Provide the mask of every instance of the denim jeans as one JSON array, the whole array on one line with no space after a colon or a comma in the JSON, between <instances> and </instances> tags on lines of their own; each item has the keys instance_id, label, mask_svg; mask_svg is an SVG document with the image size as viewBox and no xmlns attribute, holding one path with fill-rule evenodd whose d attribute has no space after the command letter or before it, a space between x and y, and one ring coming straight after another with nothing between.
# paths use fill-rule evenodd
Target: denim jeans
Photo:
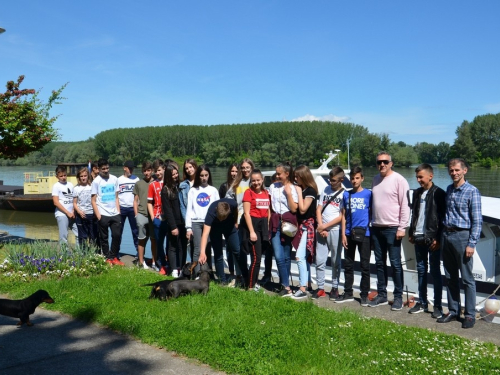
<instances>
[{"instance_id":1,"label":"denim jeans","mask_svg":"<svg viewBox=\"0 0 500 375\"><path fill-rule=\"evenodd\" d=\"M430 246L415 244L415 250L417 265L419 297L419 302L425 306L428 306L427 285L427 276L428 264L430 267L430 274L432 275L434 288L434 307L442 310L442 290L443 286L440 269L441 250L430 251Z\"/></svg>"},{"instance_id":2,"label":"denim jeans","mask_svg":"<svg viewBox=\"0 0 500 375\"><path fill-rule=\"evenodd\" d=\"M225 281L224 261L223 256L223 245L222 234L220 230L217 230L212 227L210 234L210 238L214 254L216 272L217 276L220 281ZM226 251L232 255L236 262L241 261L240 254L240 244L239 239L238 232L235 227L232 232L224 234L225 238L226 247ZM246 281L247 275L244 275Z\"/></svg>"},{"instance_id":3,"label":"denim jeans","mask_svg":"<svg viewBox=\"0 0 500 375\"><path fill-rule=\"evenodd\" d=\"M402 298L403 290L403 275L401 259L401 240L396 240L397 227L372 227L371 231L374 244L374 250L377 272L377 291L379 296L387 298L387 290L388 274L386 264L388 255L390 260L394 285L394 298Z\"/></svg>"},{"instance_id":4,"label":"denim jeans","mask_svg":"<svg viewBox=\"0 0 500 375\"><path fill-rule=\"evenodd\" d=\"M85 242L88 245L96 245L96 238L98 234L94 232L94 213L90 214L85 214L85 218L82 218L79 214L75 215L75 219L78 231L78 242L80 246L83 246Z\"/></svg>"},{"instance_id":5,"label":"denim jeans","mask_svg":"<svg viewBox=\"0 0 500 375\"><path fill-rule=\"evenodd\" d=\"M289 281L291 266L291 237L284 236L284 243L281 242L281 234L279 229L274 233L272 233L271 241L277 266L280 279L280 283L285 287L289 287Z\"/></svg>"},{"instance_id":6,"label":"denim jeans","mask_svg":"<svg viewBox=\"0 0 500 375\"><path fill-rule=\"evenodd\" d=\"M464 287L465 301L465 311L464 315L475 320L476 290L476 285L472 270L473 268L473 257L465 257L465 251L470 233L468 230L454 232L444 232L442 236L442 241L443 263L445 270L445 274L448 281L447 294L449 312L460 316L461 306L459 276L459 270L461 275Z\"/></svg>"},{"instance_id":7,"label":"denim jeans","mask_svg":"<svg viewBox=\"0 0 500 375\"><path fill-rule=\"evenodd\" d=\"M354 262L356 249L357 247L360 255L361 274L360 293L360 297L367 297L370 289L370 257L371 253L370 246L370 237L366 236L362 243L355 242L348 235L348 246L344 253L344 272L345 276L344 291L347 295L353 295L354 271Z\"/></svg>"},{"instance_id":8,"label":"denim jeans","mask_svg":"<svg viewBox=\"0 0 500 375\"><path fill-rule=\"evenodd\" d=\"M128 219L131 231L136 252L137 252L138 244L138 229L135 216L133 207L121 207L120 205L121 225L121 230L120 234L122 238L123 234L123 231L126 219L127 220Z\"/></svg>"},{"instance_id":9,"label":"denim jeans","mask_svg":"<svg viewBox=\"0 0 500 375\"><path fill-rule=\"evenodd\" d=\"M157 260L162 267L166 266L165 248L168 246L168 242L164 245L164 243L169 241L166 241L166 237L168 229L168 225L166 220L164 221L156 217L153 221L154 230L155 234L156 242L157 256Z\"/></svg>"},{"instance_id":10,"label":"denim jeans","mask_svg":"<svg viewBox=\"0 0 500 375\"><path fill-rule=\"evenodd\" d=\"M309 279L310 265L307 261L307 251L306 247L307 243L307 229L302 229L302 234L301 239L296 252L297 263L299 272L299 283L301 287L306 287Z\"/></svg>"}]
</instances>

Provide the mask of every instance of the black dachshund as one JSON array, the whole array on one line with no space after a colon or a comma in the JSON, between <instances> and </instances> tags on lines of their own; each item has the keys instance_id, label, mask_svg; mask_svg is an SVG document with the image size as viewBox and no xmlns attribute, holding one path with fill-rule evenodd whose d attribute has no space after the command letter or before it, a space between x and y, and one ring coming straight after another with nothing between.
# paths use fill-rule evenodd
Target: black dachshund
<instances>
[{"instance_id":1,"label":"black dachshund","mask_svg":"<svg viewBox=\"0 0 500 375\"><path fill-rule=\"evenodd\" d=\"M29 316L34 313L36 308L43 302L51 304L55 302L50 296L47 291L43 290L39 290L30 296L22 300L18 300L0 299L0 314L20 319L17 325L21 326L25 323L29 326L33 325L29 320Z\"/></svg>"},{"instance_id":2,"label":"black dachshund","mask_svg":"<svg viewBox=\"0 0 500 375\"><path fill-rule=\"evenodd\" d=\"M155 283L146 284L142 286L152 286L151 294L149 298L151 299L156 298L162 300L168 299L168 285L172 282L178 280L188 280L192 279L195 273L194 270L198 263L193 261L192 263L188 263L184 265L181 271L181 275L174 280L162 280Z\"/></svg>"},{"instance_id":3,"label":"black dachshund","mask_svg":"<svg viewBox=\"0 0 500 375\"><path fill-rule=\"evenodd\" d=\"M175 280L171 282L168 286L168 293L172 298L176 298L181 295L185 295L193 292L200 293L206 295L209 290L210 277L210 273L207 271L201 271L198 279L193 281L194 280Z\"/></svg>"}]
</instances>

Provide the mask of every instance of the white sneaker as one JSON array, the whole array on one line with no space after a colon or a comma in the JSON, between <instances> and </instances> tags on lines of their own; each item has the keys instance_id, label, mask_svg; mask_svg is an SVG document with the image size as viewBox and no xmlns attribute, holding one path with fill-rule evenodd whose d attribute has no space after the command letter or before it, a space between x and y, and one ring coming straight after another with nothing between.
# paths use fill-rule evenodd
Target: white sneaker
<instances>
[{"instance_id":1,"label":"white sneaker","mask_svg":"<svg viewBox=\"0 0 500 375\"><path fill-rule=\"evenodd\" d=\"M171 274L172 277L177 278L179 277L179 273L177 269L174 269Z\"/></svg>"},{"instance_id":2,"label":"white sneaker","mask_svg":"<svg viewBox=\"0 0 500 375\"><path fill-rule=\"evenodd\" d=\"M143 269L147 270L148 269L151 267L147 266L147 264L145 260L144 260L142 264Z\"/></svg>"}]
</instances>

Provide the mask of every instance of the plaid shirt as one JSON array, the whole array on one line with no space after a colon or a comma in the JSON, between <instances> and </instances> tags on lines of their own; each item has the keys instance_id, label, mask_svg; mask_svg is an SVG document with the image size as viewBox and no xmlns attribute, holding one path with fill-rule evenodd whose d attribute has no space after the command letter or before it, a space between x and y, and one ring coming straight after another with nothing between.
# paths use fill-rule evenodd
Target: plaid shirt
<instances>
[{"instance_id":1,"label":"plaid shirt","mask_svg":"<svg viewBox=\"0 0 500 375\"><path fill-rule=\"evenodd\" d=\"M470 229L470 233L467 247L475 247L480 237L482 224L481 201L481 196L477 188L466 181L464 184L457 188L452 184L448 186L446 194L446 212L444 220L444 225L447 227L454 227L464 229Z\"/></svg>"}]
</instances>

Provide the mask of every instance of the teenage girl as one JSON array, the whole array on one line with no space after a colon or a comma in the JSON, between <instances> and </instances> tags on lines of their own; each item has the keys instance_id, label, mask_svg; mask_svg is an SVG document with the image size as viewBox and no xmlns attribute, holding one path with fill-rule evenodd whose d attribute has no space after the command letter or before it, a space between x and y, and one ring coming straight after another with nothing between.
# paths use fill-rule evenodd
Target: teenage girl
<instances>
[{"instance_id":1,"label":"teenage girl","mask_svg":"<svg viewBox=\"0 0 500 375\"><path fill-rule=\"evenodd\" d=\"M194 247L192 261L198 261L200 254L201 237L202 235L204 223L208 208L212 202L219 200L219 194L217 189L212 186L212 180L210 170L207 165L200 165L196 171L193 186L189 191L188 196L186 212L186 218L185 223L187 232L186 236L188 240L192 238ZM211 252L207 251L207 258Z\"/></svg>"},{"instance_id":2,"label":"teenage girl","mask_svg":"<svg viewBox=\"0 0 500 375\"><path fill-rule=\"evenodd\" d=\"M198 166L194 159L186 159L183 165L183 179L179 186L180 193L179 194L179 198L181 213L183 220L186 221L186 212L188 201L188 194L190 189L193 185L196 171ZM182 263L191 262L192 256L193 246L191 241L189 245L190 249L186 251L186 252Z\"/></svg>"},{"instance_id":3,"label":"teenage girl","mask_svg":"<svg viewBox=\"0 0 500 375\"><path fill-rule=\"evenodd\" d=\"M260 170L256 169L251 172L250 183L250 189L246 190L243 197L244 219L240 227L242 234L243 241L247 241L250 246L251 265L248 275L248 282L247 284L249 289L256 288L257 291L260 288L257 283L263 249L265 250L269 242L269 233L270 207L269 193L263 187L263 176Z\"/></svg>"},{"instance_id":4,"label":"teenage girl","mask_svg":"<svg viewBox=\"0 0 500 375\"><path fill-rule=\"evenodd\" d=\"M172 164L167 165L164 175L164 181L161 198L162 202L162 210L166 218L168 225L167 237L168 237L168 258L170 266L172 270L172 276L176 278L179 276L179 272L182 266L183 257L187 247L186 228L181 214L179 197L180 193L179 188L179 174L176 164Z\"/></svg>"},{"instance_id":5,"label":"teenage girl","mask_svg":"<svg viewBox=\"0 0 500 375\"><path fill-rule=\"evenodd\" d=\"M96 234L94 231L94 214L91 202L91 182L89 176L89 172L87 167L83 167L78 171L76 176L78 183L73 192L73 204L78 232L78 242L81 247L85 242L87 245L95 245Z\"/></svg>"},{"instance_id":6,"label":"teenage girl","mask_svg":"<svg viewBox=\"0 0 500 375\"><path fill-rule=\"evenodd\" d=\"M292 297L292 292L289 285L289 281L291 264L291 244L292 238L281 233L281 222L284 220L292 223L297 224L295 213L298 207L298 196L296 188L292 183L293 179L293 170L289 162L279 164L276 168L276 182L270 186L271 206L272 211L270 224L271 240L282 287L282 289L279 294L285 297Z\"/></svg>"},{"instance_id":7,"label":"teenage girl","mask_svg":"<svg viewBox=\"0 0 500 375\"><path fill-rule=\"evenodd\" d=\"M234 182L238 174L239 169L239 165L236 163L234 163L229 166L227 173L226 181L222 183L219 189L219 195L221 198L225 197L227 192L230 187ZM233 256L226 248L226 256L228 268L231 276L234 276L234 265Z\"/></svg>"},{"instance_id":8,"label":"teenage girl","mask_svg":"<svg viewBox=\"0 0 500 375\"><path fill-rule=\"evenodd\" d=\"M310 265L308 259L313 260L315 249L316 211L318 190L317 185L308 167L302 165L296 168L294 172L298 197L299 198L297 216L299 230L292 242L293 247L297 249L296 256L299 272L299 279L300 287L293 297L295 299L307 298L307 287L309 279Z\"/></svg>"}]
</instances>

